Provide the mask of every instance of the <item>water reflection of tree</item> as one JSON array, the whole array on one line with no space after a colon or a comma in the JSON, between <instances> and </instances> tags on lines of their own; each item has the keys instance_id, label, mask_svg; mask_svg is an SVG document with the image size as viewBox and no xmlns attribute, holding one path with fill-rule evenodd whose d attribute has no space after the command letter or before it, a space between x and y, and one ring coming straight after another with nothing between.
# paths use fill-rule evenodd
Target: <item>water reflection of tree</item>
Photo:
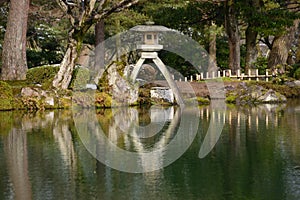
<instances>
[{"instance_id":1,"label":"water reflection of tree","mask_svg":"<svg viewBox=\"0 0 300 200\"><path fill-rule=\"evenodd\" d=\"M13 127L5 141L5 153L7 158L9 175L13 185L14 191L14 199L30 200L32 197L31 185L28 172L28 165L27 134L21 129L15 128Z\"/></svg>"},{"instance_id":2,"label":"water reflection of tree","mask_svg":"<svg viewBox=\"0 0 300 200\"><path fill-rule=\"evenodd\" d=\"M209 155L199 163L200 167L204 172L190 176L193 177L199 176L205 180L207 185L217 187L208 189L210 194L220 194L217 190L221 191L225 194L230 196L234 199L243 196L255 195L256 197L264 199L284 198L286 184L284 181L285 158L283 158L278 145L278 136L283 133L278 132L281 120L282 111L283 107L271 105L261 105L256 107L228 107L225 113L226 118L226 122L221 139L214 149L214 153ZM212 121L212 111L205 107L205 112L210 114L206 117ZM214 198L223 198L221 196Z\"/></svg>"}]
</instances>

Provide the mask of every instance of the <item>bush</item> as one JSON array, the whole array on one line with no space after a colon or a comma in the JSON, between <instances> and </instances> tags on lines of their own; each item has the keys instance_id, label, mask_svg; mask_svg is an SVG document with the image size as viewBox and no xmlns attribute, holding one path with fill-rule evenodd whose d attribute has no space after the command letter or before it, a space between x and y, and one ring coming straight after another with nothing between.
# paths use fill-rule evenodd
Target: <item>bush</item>
<instances>
[{"instance_id":1,"label":"bush","mask_svg":"<svg viewBox=\"0 0 300 200\"><path fill-rule=\"evenodd\" d=\"M59 70L59 66L40 66L42 67L37 67L29 69L26 76L28 84L29 83L40 84L42 85L44 89L46 89L50 87L54 77L57 73Z\"/></svg>"},{"instance_id":2,"label":"bush","mask_svg":"<svg viewBox=\"0 0 300 200\"><path fill-rule=\"evenodd\" d=\"M300 66L294 73L294 78L298 80L300 80Z\"/></svg>"},{"instance_id":3,"label":"bush","mask_svg":"<svg viewBox=\"0 0 300 200\"><path fill-rule=\"evenodd\" d=\"M234 104L236 103L237 96L233 94L231 94L227 96L225 100L227 102L225 103Z\"/></svg>"},{"instance_id":4,"label":"bush","mask_svg":"<svg viewBox=\"0 0 300 200\"><path fill-rule=\"evenodd\" d=\"M255 65L259 72L259 74L265 74L266 72L268 61L266 57L261 56L259 57L258 57L254 64Z\"/></svg>"},{"instance_id":5,"label":"bush","mask_svg":"<svg viewBox=\"0 0 300 200\"><path fill-rule=\"evenodd\" d=\"M10 110L14 107L12 105L13 97L13 92L11 86L5 82L1 81L0 82L0 110Z\"/></svg>"}]
</instances>

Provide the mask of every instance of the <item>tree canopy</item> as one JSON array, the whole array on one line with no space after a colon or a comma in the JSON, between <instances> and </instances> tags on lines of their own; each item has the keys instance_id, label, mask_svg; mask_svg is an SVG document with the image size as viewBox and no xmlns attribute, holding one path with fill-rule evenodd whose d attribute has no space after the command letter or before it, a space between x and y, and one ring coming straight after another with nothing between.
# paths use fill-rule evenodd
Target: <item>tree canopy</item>
<instances>
[{"instance_id":1,"label":"tree canopy","mask_svg":"<svg viewBox=\"0 0 300 200\"><path fill-rule=\"evenodd\" d=\"M94 28L98 21L104 20L105 28L105 39L120 32L125 31L136 25L144 23L149 20L161 25L177 30L189 36L202 45L211 55L216 57L216 63L219 68L224 69L230 68L234 71L239 68L246 73L249 68L261 68L262 57L269 64L262 67L267 67L273 70L278 66L292 65L296 71L299 58L298 25L300 2L296 0L287 1L275 0L224 0L220 1L208 0L154 0L150 1L144 0L113 0L67 1L63 0L51 1L44 1L32 0L30 4L27 35L27 62L29 67L35 67L41 65L58 63L75 66L83 44L95 45L95 35ZM189 63L177 56L165 52L161 53L167 64L176 68L183 74L187 75L196 72L187 67ZM0 33L0 52L2 49L8 16L9 4L6 0L1 0ZM76 55L72 62L66 62L66 55L73 44ZM53 85L59 87L63 78ZM281 41L286 45L276 46ZM63 84L65 89L69 79Z\"/></svg>"}]
</instances>

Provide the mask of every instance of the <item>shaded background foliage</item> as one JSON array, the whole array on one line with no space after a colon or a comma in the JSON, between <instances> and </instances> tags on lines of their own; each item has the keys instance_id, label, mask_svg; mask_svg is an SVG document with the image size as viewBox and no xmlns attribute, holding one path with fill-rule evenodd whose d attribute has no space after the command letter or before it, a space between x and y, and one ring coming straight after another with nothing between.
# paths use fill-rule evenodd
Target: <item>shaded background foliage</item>
<instances>
[{"instance_id":1,"label":"shaded background foliage","mask_svg":"<svg viewBox=\"0 0 300 200\"><path fill-rule=\"evenodd\" d=\"M190 1L178 0L154 0L150 1L144 0L140 0L140 3L132 7L121 12L112 14L109 18L105 19L105 38L108 38L118 33L125 31L138 24L145 24L145 22L150 20L156 23L179 31L191 37L200 44L208 51L211 31L210 28L212 23L216 24L217 29L212 32L216 34L216 52L217 64L220 69L229 69L228 59L229 55L228 38L224 31L225 5L226 1L206 1L194 0ZM27 53L28 67L30 68L43 65L56 64L60 63L66 50L67 40L67 33L70 27L70 24L58 7L55 1L38 0L32 0L30 6L29 19L27 37ZM262 44L271 50L274 36L283 35L287 33L287 27L293 25L294 20L299 18L299 3L296 1L288 1L295 4L292 10L287 1L281 1L275 0L263 1L237 0L232 2L234 3L239 26L239 30L241 38L241 68L244 69L246 52L245 41L246 38L245 31L250 25L258 35L256 41L257 45ZM160 54L163 61L169 66L173 67L186 76L195 73L195 71L188 62L178 56L163 50ZM290 75L295 78L298 78L299 64L299 59L297 59L299 30L297 30L296 38L293 42L293 47L290 51L295 63L290 71ZM0 11L0 55L2 47L8 11L8 3L1 4ZM255 63L255 67L262 73L266 71L266 59L265 55L260 55ZM95 45L95 38L94 25L84 37L84 44ZM251 6L253 2L258 2L258 9ZM0 57L0 67L1 65L1 55Z\"/></svg>"}]
</instances>

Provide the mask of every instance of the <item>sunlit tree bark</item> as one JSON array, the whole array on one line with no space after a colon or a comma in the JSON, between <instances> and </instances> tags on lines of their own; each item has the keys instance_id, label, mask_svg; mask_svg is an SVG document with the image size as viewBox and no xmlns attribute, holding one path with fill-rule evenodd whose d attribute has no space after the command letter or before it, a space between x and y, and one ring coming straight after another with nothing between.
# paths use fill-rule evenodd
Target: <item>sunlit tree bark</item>
<instances>
[{"instance_id":1,"label":"sunlit tree bark","mask_svg":"<svg viewBox=\"0 0 300 200\"><path fill-rule=\"evenodd\" d=\"M26 79L27 66L26 55L26 42L27 24L28 18L29 4L30 0L11 0L10 3L9 13L4 40L2 56L2 60L1 79L4 80L22 80Z\"/></svg>"},{"instance_id":2,"label":"sunlit tree bark","mask_svg":"<svg viewBox=\"0 0 300 200\"><path fill-rule=\"evenodd\" d=\"M217 66L216 53L217 53L216 42L217 35L216 30L216 26L213 22L210 28L209 37L209 59L210 57L209 64L209 69L211 69Z\"/></svg>"},{"instance_id":3,"label":"sunlit tree bark","mask_svg":"<svg viewBox=\"0 0 300 200\"><path fill-rule=\"evenodd\" d=\"M275 71L278 66L279 73L284 73L285 69L284 67L287 63L288 58L290 49L291 49L292 44L295 39L295 34L299 24L299 20L294 20L294 25L288 28L287 29L285 33L275 37L272 44L272 48L270 54L268 58L268 68L272 70L273 71Z\"/></svg>"}]
</instances>

